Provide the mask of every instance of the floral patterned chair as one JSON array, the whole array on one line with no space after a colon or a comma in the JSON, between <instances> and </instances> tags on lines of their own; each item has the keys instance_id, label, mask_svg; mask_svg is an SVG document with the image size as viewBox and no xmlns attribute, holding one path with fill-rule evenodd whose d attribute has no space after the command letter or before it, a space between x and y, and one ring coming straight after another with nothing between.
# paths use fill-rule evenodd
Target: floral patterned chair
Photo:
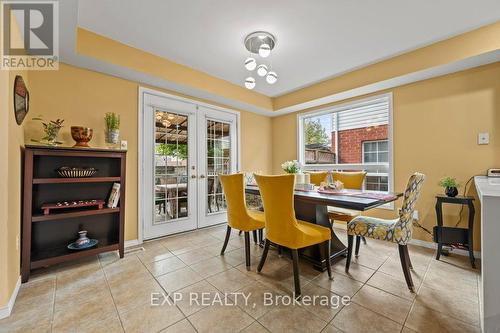
<instances>
[{"instance_id":1,"label":"floral patterned chair","mask_svg":"<svg viewBox=\"0 0 500 333\"><path fill-rule=\"evenodd\" d=\"M380 219L372 217L362 216L355 217L347 226L348 242L348 251L346 265L346 272L348 272L352 255L353 241L355 235L358 245L360 237L367 237L397 243L402 267L406 282L410 291L414 292L414 287L410 271L412 267L408 251L407 243L411 240L413 229L413 221L412 217L415 205L426 176L420 173L414 173L409 179L404 195L402 208L399 213L399 218L391 220ZM356 247L355 255L358 256L360 247Z\"/></svg>"}]
</instances>

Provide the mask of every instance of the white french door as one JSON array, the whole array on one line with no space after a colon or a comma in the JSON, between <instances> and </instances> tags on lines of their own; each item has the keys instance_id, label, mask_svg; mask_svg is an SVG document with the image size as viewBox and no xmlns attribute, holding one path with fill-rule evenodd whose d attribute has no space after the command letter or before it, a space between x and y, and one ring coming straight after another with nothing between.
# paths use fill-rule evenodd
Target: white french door
<instances>
[{"instance_id":1,"label":"white french door","mask_svg":"<svg viewBox=\"0 0 500 333\"><path fill-rule=\"evenodd\" d=\"M209 108L184 99L179 99L145 89L140 89L142 109L141 116L142 128L140 150L141 167L140 174L141 183L140 190L141 219L143 239L149 239L226 222L226 205L218 175L232 173L238 169L238 117L236 113Z\"/></svg>"},{"instance_id":2,"label":"white french door","mask_svg":"<svg viewBox=\"0 0 500 333\"><path fill-rule=\"evenodd\" d=\"M236 114L215 110L200 106L198 116L198 128L203 130L199 132L198 141L198 147L200 152L198 160L199 179L198 186L198 227L204 227L222 223L227 221L226 210L226 203L218 175L234 173L237 169L237 118Z\"/></svg>"}]
</instances>

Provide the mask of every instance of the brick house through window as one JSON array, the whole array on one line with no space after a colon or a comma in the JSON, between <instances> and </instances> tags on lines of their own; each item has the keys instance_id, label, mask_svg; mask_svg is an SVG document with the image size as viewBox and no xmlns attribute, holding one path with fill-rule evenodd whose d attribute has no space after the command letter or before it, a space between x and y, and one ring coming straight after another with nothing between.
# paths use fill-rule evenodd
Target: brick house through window
<instances>
[{"instance_id":1,"label":"brick house through window","mask_svg":"<svg viewBox=\"0 0 500 333\"><path fill-rule=\"evenodd\" d=\"M304 161L306 165L312 165L307 169L313 169L313 164L324 170L326 166L319 166L326 164L335 165L329 169L350 171L355 170L367 170L367 176L364 186L366 190L389 191L389 158L390 154L389 129L389 97L383 97L361 103L354 103L352 107L346 106L328 113L304 117L302 121L305 128L313 122L317 127L320 123L326 135L322 136L315 133L316 137L322 138L322 143L312 144L310 138L304 138L308 133L303 132ZM328 148L331 155L328 155ZM319 156L323 157L322 161Z\"/></svg>"}]
</instances>

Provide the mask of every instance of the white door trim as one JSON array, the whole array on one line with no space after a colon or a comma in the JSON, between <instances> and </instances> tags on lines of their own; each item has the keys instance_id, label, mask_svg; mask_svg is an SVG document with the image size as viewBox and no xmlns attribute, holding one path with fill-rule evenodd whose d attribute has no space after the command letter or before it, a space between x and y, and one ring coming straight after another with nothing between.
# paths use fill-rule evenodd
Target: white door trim
<instances>
[{"instance_id":1,"label":"white door trim","mask_svg":"<svg viewBox=\"0 0 500 333\"><path fill-rule=\"evenodd\" d=\"M144 153L142 148L144 143L143 117L144 111L144 95L149 94L154 96L163 97L178 101L186 102L201 106L236 115L237 119L236 127L237 131L237 151L236 170L241 170L241 143L240 112L235 110L218 106L188 98L167 93L157 90L140 86L138 86L138 157L138 199L138 209L137 222L138 242L141 243L144 241L143 226L144 228L143 213L145 208L144 205L144 186L142 177L144 173Z\"/></svg>"}]
</instances>

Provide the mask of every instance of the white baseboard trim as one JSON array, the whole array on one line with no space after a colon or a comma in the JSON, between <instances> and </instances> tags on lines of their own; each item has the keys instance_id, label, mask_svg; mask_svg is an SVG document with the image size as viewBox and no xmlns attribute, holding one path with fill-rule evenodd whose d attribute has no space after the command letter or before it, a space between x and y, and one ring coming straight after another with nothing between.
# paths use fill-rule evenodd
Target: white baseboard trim
<instances>
[{"instance_id":1,"label":"white baseboard trim","mask_svg":"<svg viewBox=\"0 0 500 333\"><path fill-rule=\"evenodd\" d=\"M437 244L433 242L430 242L416 239L412 239L409 243L413 245L424 247L426 248L437 249ZM469 254L470 253L466 250L462 249L456 249L455 247L451 253L464 256L468 256ZM479 251L474 251L474 256L477 260L477 258L481 258L481 252Z\"/></svg>"},{"instance_id":2,"label":"white baseboard trim","mask_svg":"<svg viewBox=\"0 0 500 333\"><path fill-rule=\"evenodd\" d=\"M10 316L16 300L21 284L21 276L19 276L14 291L13 291L9 300L5 306L1 307L0 308L0 319L6 318Z\"/></svg>"},{"instance_id":3,"label":"white baseboard trim","mask_svg":"<svg viewBox=\"0 0 500 333\"><path fill-rule=\"evenodd\" d=\"M126 248L136 246L142 244L142 242L137 239L133 239L135 240L126 240L124 246Z\"/></svg>"}]
</instances>

